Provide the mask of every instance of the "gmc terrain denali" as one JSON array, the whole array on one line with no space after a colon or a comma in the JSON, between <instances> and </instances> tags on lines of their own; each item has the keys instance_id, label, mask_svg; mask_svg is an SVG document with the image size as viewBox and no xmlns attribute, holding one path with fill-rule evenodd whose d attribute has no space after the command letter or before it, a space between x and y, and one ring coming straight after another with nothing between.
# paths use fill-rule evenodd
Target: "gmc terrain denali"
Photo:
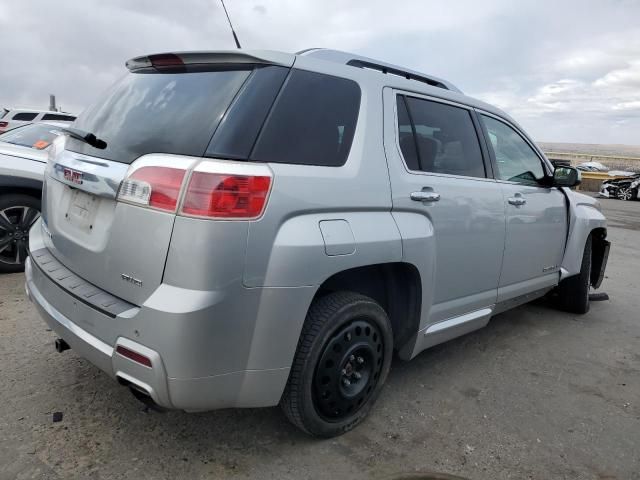
<instances>
[{"instance_id":1,"label":"gmc terrain denali","mask_svg":"<svg viewBox=\"0 0 640 480\"><path fill-rule=\"evenodd\" d=\"M127 62L129 73L55 141L49 153L41 218L31 229L25 288L49 326L58 334L57 349L72 348L137 394L162 407L194 411L230 407L282 406L287 417L302 430L317 436L331 436L350 430L366 416L385 382L394 350L404 360L427 348L486 325L492 315L550 293L564 310L582 314L589 309L589 290L602 282L609 245L598 201L568 190L581 179L572 167L554 168L514 120L500 110L466 96L447 81L343 52L314 49L294 54L258 51L166 53L135 58Z\"/></svg>"}]
</instances>

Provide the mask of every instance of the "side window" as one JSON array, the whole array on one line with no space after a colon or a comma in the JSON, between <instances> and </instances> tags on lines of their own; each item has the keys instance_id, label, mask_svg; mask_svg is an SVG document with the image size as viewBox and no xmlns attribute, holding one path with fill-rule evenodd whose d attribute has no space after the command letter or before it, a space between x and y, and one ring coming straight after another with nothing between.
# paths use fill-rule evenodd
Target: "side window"
<instances>
[{"instance_id":1,"label":"side window","mask_svg":"<svg viewBox=\"0 0 640 480\"><path fill-rule=\"evenodd\" d=\"M12 119L12 120L21 121L32 121L37 115L37 113L25 112L19 112L15 114L14 115Z\"/></svg>"},{"instance_id":2,"label":"side window","mask_svg":"<svg viewBox=\"0 0 640 480\"><path fill-rule=\"evenodd\" d=\"M482 115L482 119L486 128L490 141L490 148L493 149L497 165L496 177L501 180L506 180L531 185L538 185L545 175L540 158L524 139L512 128L504 123L491 117Z\"/></svg>"},{"instance_id":3,"label":"side window","mask_svg":"<svg viewBox=\"0 0 640 480\"><path fill-rule=\"evenodd\" d=\"M465 109L441 103L409 97L405 97L412 129L418 160L416 168L412 168L409 158L403 147L403 153L409 169L429 172L482 178L486 176L480 145L470 112ZM399 124L401 143L402 148L403 127ZM401 110L399 107L399 123Z\"/></svg>"},{"instance_id":4,"label":"side window","mask_svg":"<svg viewBox=\"0 0 640 480\"><path fill-rule=\"evenodd\" d=\"M42 119L44 121L50 120L51 121L67 121L71 122L75 120L74 116L65 115L61 114L45 114Z\"/></svg>"},{"instance_id":5,"label":"side window","mask_svg":"<svg viewBox=\"0 0 640 480\"><path fill-rule=\"evenodd\" d=\"M343 165L347 160L356 127L360 103L360 89L357 83L351 80L317 73L293 69L285 84L264 126L251 155L251 160L270 162L337 167Z\"/></svg>"}]
</instances>

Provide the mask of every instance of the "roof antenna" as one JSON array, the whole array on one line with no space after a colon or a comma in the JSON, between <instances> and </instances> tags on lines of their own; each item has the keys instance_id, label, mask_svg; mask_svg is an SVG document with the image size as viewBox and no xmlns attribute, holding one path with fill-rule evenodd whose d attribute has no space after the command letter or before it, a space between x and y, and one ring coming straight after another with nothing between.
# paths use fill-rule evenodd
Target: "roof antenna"
<instances>
[{"instance_id":1,"label":"roof antenna","mask_svg":"<svg viewBox=\"0 0 640 480\"><path fill-rule=\"evenodd\" d=\"M224 0L220 0L227 18L229 25L230 26L235 43L238 49L242 49L240 44L237 36L235 32L224 2Z\"/></svg>"}]
</instances>

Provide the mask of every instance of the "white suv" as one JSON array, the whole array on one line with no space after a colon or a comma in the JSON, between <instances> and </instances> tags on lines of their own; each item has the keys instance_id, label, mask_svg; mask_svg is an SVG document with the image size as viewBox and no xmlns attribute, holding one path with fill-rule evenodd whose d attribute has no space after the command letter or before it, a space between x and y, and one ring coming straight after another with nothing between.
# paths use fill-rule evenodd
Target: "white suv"
<instances>
[{"instance_id":1,"label":"white suv","mask_svg":"<svg viewBox=\"0 0 640 480\"><path fill-rule=\"evenodd\" d=\"M21 109L2 109L0 112L0 133L8 131L17 127L31 123L43 121L48 122L67 122L71 123L75 120L76 116L71 114L60 112L45 110Z\"/></svg>"}]
</instances>

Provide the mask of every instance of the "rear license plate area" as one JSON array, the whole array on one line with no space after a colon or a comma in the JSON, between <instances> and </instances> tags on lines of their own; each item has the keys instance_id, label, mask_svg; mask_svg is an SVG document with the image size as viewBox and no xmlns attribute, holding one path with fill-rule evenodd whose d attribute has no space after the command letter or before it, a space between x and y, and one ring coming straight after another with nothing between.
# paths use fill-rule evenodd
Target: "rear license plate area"
<instances>
[{"instance_id":1,"label":"rear license plate area","mask_svg":"<svg viewBox=\"0 0 640 480\"><path fill-rule=\"evenodd\" d=\"M93 228L93 223L98 209L99 199L93 195L87 193L83 191L75 189L71 189L70 201L65 215L65 219L68 223L81 230L90 233Z\"/></svg>"}]
</instances>

